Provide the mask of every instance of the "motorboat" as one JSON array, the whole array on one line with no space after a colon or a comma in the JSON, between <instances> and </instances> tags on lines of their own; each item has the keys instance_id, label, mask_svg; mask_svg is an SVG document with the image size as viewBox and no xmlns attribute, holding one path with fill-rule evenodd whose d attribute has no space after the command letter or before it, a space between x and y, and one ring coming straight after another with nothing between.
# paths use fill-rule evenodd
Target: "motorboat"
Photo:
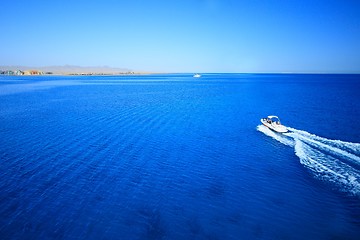
<instances>
[{"instance_id":1,"label":"motorboat","mask_svg":"<svg viewBox=\"0 0 360 240\"><path fill-rule=\"evenodd\" d=\"M197 73L192 76L195 78L200 78L201 76L201 75Z\"/></svg>"},{"instance_id":2,"label":"motorboat","mask_svg":"<svg viewBox=\"0 0 360 240\"><path fill-rule=\"evenodd\" d=\"M275 116L269 116L266 118L262 118L261 121L262 124L272 130L279 133L285 133L289 131L285 126L281 124L279 117Z\"/></svg>"}]
</instances>

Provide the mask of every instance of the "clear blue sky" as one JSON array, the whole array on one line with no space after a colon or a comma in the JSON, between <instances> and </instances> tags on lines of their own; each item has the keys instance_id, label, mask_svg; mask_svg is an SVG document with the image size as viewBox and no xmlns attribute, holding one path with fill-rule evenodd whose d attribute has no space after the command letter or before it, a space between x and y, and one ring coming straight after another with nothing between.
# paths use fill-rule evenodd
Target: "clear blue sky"
<instances>
[{"instance_id":1,"label":"clear blue sky","mask_svg":"<svg viewBox=\"0 0 360 240\"><path fill-rule=\"evenodd\" d=\"M0 65L15 65L38 66L65 65L122 67L136 70L166 72L360 72L360 1L356 0L249 0L245 1L239 0L103 0L96 1L88 0L53 0L49 1L13 0L2 0L0 18L1 35L0 40Z\"/></svg>"}]
</instances>

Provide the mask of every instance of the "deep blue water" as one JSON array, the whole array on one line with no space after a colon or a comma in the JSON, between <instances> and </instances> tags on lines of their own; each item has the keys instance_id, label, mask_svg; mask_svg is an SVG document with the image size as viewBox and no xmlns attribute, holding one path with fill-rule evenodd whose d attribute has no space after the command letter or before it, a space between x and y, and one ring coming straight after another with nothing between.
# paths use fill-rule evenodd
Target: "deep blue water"
<instances>
[{"instance_id":1,"label":"deep blue water","mask_svg":"<svg viewBox=\"0 0 360 240\"><path fill-rule=\"evenodd\" d=\"M360 75L206 74L196 80L189 74L143 76L19 77L0 76L0 239L360 239ZM284 135L276 134L260 125L260 118L275 114L293 131Z\"/></svg>"}]
</instances>

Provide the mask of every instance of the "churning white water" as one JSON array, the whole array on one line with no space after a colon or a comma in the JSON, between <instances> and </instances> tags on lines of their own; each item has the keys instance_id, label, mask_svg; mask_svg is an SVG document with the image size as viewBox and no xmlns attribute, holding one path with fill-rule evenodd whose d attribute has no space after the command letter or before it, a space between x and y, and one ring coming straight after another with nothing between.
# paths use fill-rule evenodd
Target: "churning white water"
<instances>
[{"instance_id":1,"label":"churning white water","mask_svg":"<svg viewBox=\"0 0 360 240\"><path fill-rule=\"evenodd\" d=\"M276 133L262 125L258 125L257 130L288 146L293 147L296 155L300 159L300 163L312 172L315 177L324 181L330 182L341 191L349 193L356 196L360 196L360 143L345 142L340 140L333 140L325 138L300 130L288 127L290 132L283 134Z\"/></svg>"}]
</instances>

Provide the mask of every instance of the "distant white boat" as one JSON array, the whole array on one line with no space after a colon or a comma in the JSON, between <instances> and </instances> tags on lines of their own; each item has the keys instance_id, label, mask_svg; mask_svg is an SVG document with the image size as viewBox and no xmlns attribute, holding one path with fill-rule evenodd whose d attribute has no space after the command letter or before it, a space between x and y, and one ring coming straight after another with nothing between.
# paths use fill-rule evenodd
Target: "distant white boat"
<instances>
[{"instance_id":1,"label":"distant white boat","mask_svg":"<svg viewBox=\"0 0 360 240\"><path fill-rule=\"evenodd\" d=\"M262 124L272 130L280 133L284 133L288 132L288 130L285 126L280 123L280 119L276 116L269 116L266 118L262 118L261 120Z\"/></svg>"},{"instance_id":2,"label":"distant white boat","mask_svg":"<svg viewBox=\"0 0 360 240\"><path fill-rule=\"evenodd\" d=\"M197 73L192 76L195 78L200 78L201 76L201 75Z\"/></svg>"}]
</instances>

